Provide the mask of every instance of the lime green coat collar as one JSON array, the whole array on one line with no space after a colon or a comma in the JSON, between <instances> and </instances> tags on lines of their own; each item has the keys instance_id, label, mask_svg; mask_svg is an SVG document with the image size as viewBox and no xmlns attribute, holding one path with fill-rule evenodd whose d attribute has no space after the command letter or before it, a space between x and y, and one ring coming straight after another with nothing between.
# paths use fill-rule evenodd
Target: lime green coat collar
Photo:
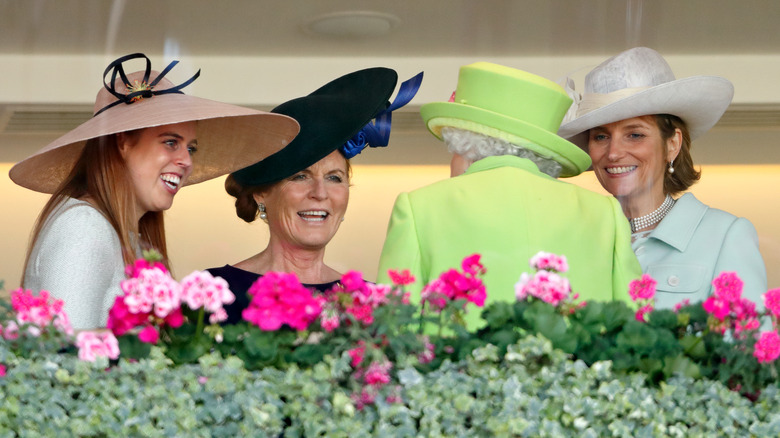
<instances>
[{"instance_id":1,"label":"lime green coat collar","mask_svg":"<svg viewBox=\"0 0 780 438\"><path fill-rule=\"evenodd\" d=\"M536 175L550 179L555 179L548 175L541 172L535 163L528 159L510 155L501 155L499 156L490 156L477 161L471 164L464 174L471 174L496 168L505 167L512 167L522 169L532 173Z\"/></svg>"}]
</instances>

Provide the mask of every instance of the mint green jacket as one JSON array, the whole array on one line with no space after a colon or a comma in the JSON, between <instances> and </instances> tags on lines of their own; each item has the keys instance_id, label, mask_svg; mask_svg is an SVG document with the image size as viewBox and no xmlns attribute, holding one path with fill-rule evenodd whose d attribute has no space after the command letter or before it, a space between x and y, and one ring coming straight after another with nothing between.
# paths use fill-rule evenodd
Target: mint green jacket
<instances>
[{"instance_id":1,"label":"mint green jacket","mask_svg":"<svg viewBox=\"0 0 780 438\"><path fill-rule=\"evenodd\" d=\"M540 250L566 256L570 268L566 275L580 299L606 301L617 299L630 301L627 292L628 283L642 274L641 268L631 248L629 225L616 199L599 194L541 173L532 161L514 156L493 156L474 162L463 175L438 182L411 192L400 194L395 202L379 264L378 282L389 284L388 269L409 269L418 281L410 289L414 301L418 302L421 287L451 268L459 268L463 257L479 252L487 272L484 278L488 295L487 302L515 300L514 286L523 272L534 273L527 262ZM467 318L469 328L479 327L479 309L473 308Z\"/></svg>"}]
</instances>

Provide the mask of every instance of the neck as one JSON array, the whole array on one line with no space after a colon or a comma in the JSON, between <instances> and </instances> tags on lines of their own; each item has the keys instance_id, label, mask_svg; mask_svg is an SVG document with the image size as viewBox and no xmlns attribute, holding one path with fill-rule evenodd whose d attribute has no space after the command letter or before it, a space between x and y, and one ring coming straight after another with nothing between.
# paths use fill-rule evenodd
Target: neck
<instances>
[{"instance_id":1,"label":"neck","mask_svg":"<svg viewBox=\"0 0 780 438\"><path fill-rule=\"evenodd\" d=\"M665 201L666 195L662 192L654 193L647 196L632 196L616 197L621 205L624 215L629 219L640 217L649 214L658 208Z\"/></svg>"},{"instance_id":2,"label":"neck","mask_svg":"<svg viewBox=\"0 0 780 438\"><path fill-rule=\"evenodd\" d=\"M302 283L311 284L318 284L338 280L341 274L324 264L324 257L325 249L306 249L284 245L270 243L264 251L236 266L243 268L259 274L264 274L268 272L280 272L295 273Z\"/></svg>"}]
</instances>

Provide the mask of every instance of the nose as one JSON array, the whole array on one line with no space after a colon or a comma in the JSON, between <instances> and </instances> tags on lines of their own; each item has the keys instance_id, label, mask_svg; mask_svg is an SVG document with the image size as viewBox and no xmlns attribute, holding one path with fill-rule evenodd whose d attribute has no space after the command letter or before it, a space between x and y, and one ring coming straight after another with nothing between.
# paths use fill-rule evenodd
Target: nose
<instances>
[{"instance_id":1,"label":"nose","mask_svg":"<svg viewBox=\"0 0 780 438\"><path fill-rule=\"evenodd\" d=\"M311 193L311 197L317 200L323 200L328 198L328 193L326 189L325 182L323 179L317 178L313 178L312 181Z\"/></svg>"},{"instance_id":2,"label":"nose","mask_svg":"<svg viewBox=\"0 0 780 438\"><path fill-rule=\"evenodd\" d=\"M613 161L618 161L624 154L625 150L622 144L618 141L614 139L610 139L607 148L607 156L608 160Z\"/></svg>"},{"instance_id":3,"label":"nose","mask_svg":"<svg viewBox=\"0 0 780 438\"><path fill-rule=\"evenodd\" d=\"M192 156L188 148L180 148L177 152L175 158L175 164L180 167L184 169L185 171L189 171L192 167Z\"/></svg>"}]
</instances>

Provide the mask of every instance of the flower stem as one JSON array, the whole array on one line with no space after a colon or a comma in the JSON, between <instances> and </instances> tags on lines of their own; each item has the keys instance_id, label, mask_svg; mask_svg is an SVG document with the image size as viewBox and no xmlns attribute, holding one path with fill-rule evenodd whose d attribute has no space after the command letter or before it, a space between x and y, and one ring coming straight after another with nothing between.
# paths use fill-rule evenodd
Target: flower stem
<instances>
[{"instance_id":1,"label":"flower stem","mask_svg":"<svg viewBox=\"0 0 780 438\"><path fill-rule=\"evenodd\" d=\"M203 332L204 332L204 328L205 308L203 307L199 308L198 319L196 330L196 337L200 338L201 337Z\"/></svg>"}]
</instances>

